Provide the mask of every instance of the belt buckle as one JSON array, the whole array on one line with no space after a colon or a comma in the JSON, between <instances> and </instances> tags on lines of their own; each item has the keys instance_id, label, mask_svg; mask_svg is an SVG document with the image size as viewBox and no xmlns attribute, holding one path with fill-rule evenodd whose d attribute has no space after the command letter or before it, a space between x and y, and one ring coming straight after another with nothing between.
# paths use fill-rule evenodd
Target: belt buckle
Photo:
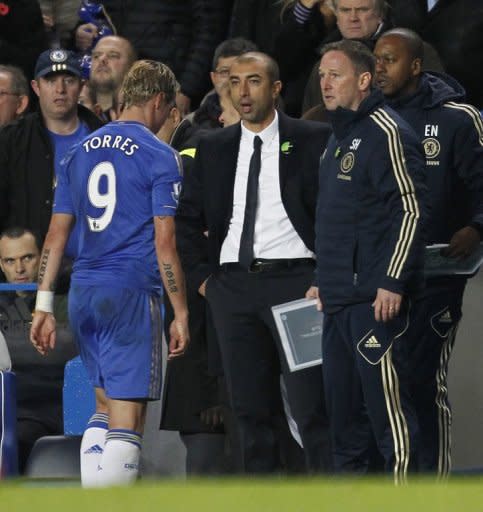
<instances>
[{"instance_id":1,"label":"belt buckle","mask_svg":"<svg viewBox=\"0 0 483 512\"><path fill-rule=\"evenodd\" d=\"M255 260L249 265L248 270L248 272L251 273L259 273L263 271L264 264L265 263L257 260Z\"/></svg>"}]
</instances>

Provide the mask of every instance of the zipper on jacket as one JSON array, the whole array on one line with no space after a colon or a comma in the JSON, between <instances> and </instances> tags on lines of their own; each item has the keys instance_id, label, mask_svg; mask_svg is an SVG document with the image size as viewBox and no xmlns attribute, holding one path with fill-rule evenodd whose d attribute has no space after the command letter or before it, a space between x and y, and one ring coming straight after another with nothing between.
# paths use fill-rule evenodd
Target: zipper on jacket
<instances>
[{"instance_id":1,"label":"zipper on jacket","mask_svg":"<svg viewBox=\"0 0 483 512\"><path fill-rule=\"evenodd\" d=\"M358 248L358 244L357 240L354 247L353 256L353 285L356 286L358 281L358 268L357 264Z\"/></svg>"}]
</instances>

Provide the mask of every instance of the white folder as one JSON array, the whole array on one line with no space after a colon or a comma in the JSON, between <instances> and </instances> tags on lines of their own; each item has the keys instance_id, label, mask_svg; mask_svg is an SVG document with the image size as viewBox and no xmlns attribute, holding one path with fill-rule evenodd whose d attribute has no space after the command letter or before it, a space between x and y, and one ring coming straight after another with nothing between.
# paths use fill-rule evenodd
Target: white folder
<instances>
[{"instance_id":1,"label":"white folder","mask_svg":"<svg viewBox=\"0 0 483 512\"><path fill-rule=\"evenodd\" d=\"M305 298L274 306L271 308L285 354L290 371L296 371L301 369L322 364L322 343L323 321L323 313L317 310L316 306L317 302L315 298L310 300Z\"/></svg>"}]
</instances>

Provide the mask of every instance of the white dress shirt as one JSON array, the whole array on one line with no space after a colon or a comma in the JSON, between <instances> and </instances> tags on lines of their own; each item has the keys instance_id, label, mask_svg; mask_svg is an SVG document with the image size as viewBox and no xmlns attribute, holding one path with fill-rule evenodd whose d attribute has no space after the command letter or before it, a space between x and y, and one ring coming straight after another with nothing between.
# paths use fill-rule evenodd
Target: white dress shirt
<instances>
[{"instance_id":1,"label":"white dress shirt","mask_svg":"<svg viewBox=\"0 0 483 512\"><path fill-rule=\"evenodd\" d=\"M314 256L304 243L295 230L285 210L281 197L279 173L279 164L280 144L278 126L278 115L275 111L275 117L271 124L259 133L254 133L241 124L241 137L234 186L233 211L227 235L222 245L220 257L220 264L231 262L238 262L239 247L243 226L249 165L253 150L253 139L257 134L263 142L261 149L261 169L259 178L258 203L255 223L254 244L254 258L274 259L299 258L309 258Z\"/></svg>"}]
</instances>

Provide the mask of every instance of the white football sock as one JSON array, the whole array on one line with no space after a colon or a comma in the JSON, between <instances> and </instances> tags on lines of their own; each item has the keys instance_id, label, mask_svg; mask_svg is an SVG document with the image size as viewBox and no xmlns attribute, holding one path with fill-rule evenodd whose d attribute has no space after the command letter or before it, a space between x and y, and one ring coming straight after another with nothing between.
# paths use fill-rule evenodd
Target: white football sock
<instances>
[{"instance_id":1,"label":"white football sock","mask_svg":"<svg viewBox=\"0 0 483 512\"><path fill-rule=\"evenodd\" d=\"M93 487L97 485L97 481L98 467L100 463L104 448L105 442L105 437L108 430L108 415L103 413L95 413L90 419L82 438L80 452L81 474L82 487Z\"/></svg>"},{"instance_id":2,"label":"white football sock","mask_svg":"<svg viewBox=\"0 0 483 512\"><path fill-rule=\"evenodd\" d=\"M127 485L135 481L139 472L139 466L142 436L138 433L125 429L110 429L106 435L106 441L99 468L97 480L99 486Z\"/></svg>"}]
</instances>

